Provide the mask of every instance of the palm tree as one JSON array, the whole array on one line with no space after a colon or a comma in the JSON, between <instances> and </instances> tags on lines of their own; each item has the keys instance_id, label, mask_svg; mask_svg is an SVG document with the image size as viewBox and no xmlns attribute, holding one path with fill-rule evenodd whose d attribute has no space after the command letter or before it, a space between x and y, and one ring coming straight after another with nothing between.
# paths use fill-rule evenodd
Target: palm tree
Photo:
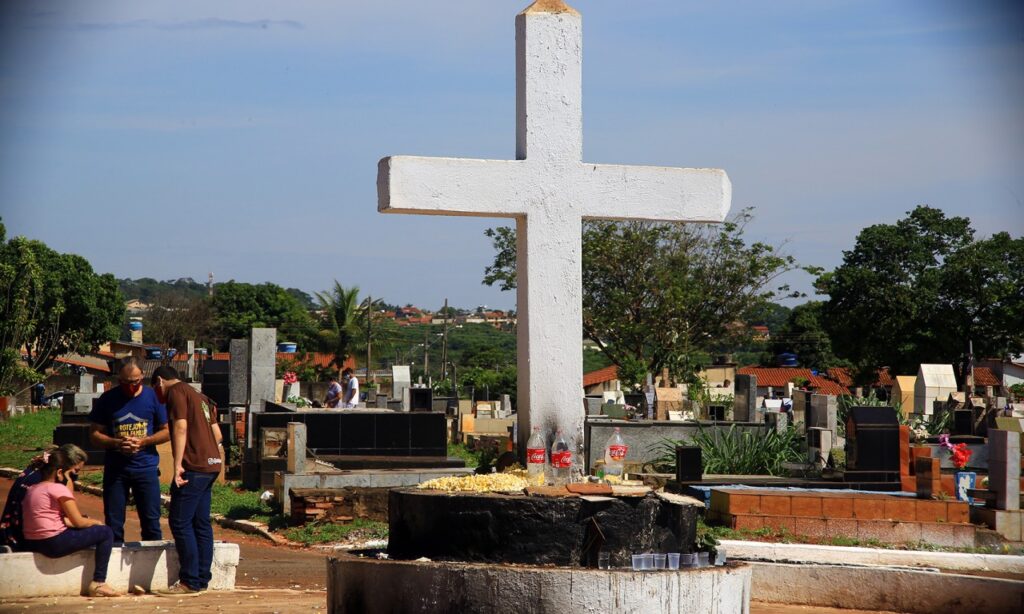
<instances>
[{"instance_id":1,"label":"palm tree","mask_svg":"<svg viewBox=\"0 0 1024 614\"><path fill-rule=\"evenodd\" d=\"M361 312L364 308L359 301L359 286L346 289L335 279L333 290L315 293L322 312L322 328L319 332L323 347L335 353L334 363L341 370L346 359L351 356L355 347L354 339L357 334Z\"/></svg>"}]
</instances>

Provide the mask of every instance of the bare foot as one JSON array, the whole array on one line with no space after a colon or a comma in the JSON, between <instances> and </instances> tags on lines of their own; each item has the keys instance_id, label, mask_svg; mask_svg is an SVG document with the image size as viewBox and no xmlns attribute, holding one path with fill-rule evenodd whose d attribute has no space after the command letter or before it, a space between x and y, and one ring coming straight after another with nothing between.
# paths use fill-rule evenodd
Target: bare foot
<instances>
[{"instance_id":1,"label":"bare foot","mask_svg":"<svg viewBox=\"0 0 1024 614\"><path fill-rule=\"evenodd\" d=\"M118 597L123 595L111 587L107 584L93 581L89 583L88 596L93 597Z\"/></svg>"}]
</instances>

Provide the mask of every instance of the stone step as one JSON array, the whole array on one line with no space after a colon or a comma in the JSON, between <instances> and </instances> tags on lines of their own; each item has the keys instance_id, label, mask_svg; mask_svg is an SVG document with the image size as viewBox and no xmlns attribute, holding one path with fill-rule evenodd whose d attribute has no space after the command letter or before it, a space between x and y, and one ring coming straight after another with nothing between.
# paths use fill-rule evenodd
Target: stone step
<instances>
[{"instance_id":1,"label":"stone step","mask_svg":"<svg viewBox=\"0 0 1024 614\"><path fill-rule=\"evenodd\" d=\"M36 553L19 552L11 553L0 553L0 598L16 598L82 594L91 580L94 568L94 549L88 549L55 559ZM119 591L126 592L133 586L138 585L151 592L164 589L176 582L179 566L173 541L166 541L130 542L113 549L108 569L107 583ZM239 560L239 545L215 541L210 590L234 590L236 571Z\"/></svg>"},{"instance_id":2,"label":"stone step","mask_svg":"<svg viewBox=\"0 0 1024 614\"><path fill-rule=\"evenodd\" d=\"M768 529L819 539L844 537L862 540L875 540L894 544L923 542L946 547L975 547L977 527L966 523L906 521L896 520L861 520L853 518L839 518L783 516L770 516L755 514L716 515L708 517L713 521L737 530L754 531Z\"/></svg>"},{"instance_id":3,"label":"stone step","mask_svg":"<svg viewBox=\"0 0 1024 614\"><path fill-rule=\"evenodd\" d=\"M969 507L967 502L918 499L910 496L851 492L825 492L754 489L711 489L709 516L750 515L773 517L831 518L846 519L962 523L969 523Z\"/></svg>"}]
</instances>

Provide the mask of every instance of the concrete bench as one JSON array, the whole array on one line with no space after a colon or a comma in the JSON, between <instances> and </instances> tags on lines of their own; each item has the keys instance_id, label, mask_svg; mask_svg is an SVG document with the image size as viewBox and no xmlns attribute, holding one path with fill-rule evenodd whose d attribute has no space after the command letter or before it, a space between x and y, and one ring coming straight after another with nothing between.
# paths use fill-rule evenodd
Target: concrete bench
<instances>
[{"instance_id":1,"label":"concrete bench","mask_svg":"<svg viewBox=\"0 0 1024 614\"><path fill-rule=\"evenodd\" d=\"M0 598L14 598L82 594L91 579L94 568L94 550L88 549L54 560L40 554L23 552L0 553ZM176 582L179 567L177 555L172 541L149 541L145 542L129 542L113 549L108 570L107 582L118 591L127 591L136 584L151 592L161 590ZM239 546L233 543L215 542L211 581L209 586L210 590L230 590L234 588L236 571L239 560Z\"/></svg>"}]
</instances>

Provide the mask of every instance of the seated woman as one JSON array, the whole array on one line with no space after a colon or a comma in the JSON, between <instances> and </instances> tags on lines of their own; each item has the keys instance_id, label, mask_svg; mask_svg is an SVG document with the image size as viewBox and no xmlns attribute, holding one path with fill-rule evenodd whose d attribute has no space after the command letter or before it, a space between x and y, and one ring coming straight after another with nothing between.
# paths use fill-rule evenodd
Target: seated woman
<instances>
[{"instance_id":1,"label":"seated woman","mask_svg":"<svg viewBox=\"0 0 1024 614\"><path fill-rule=\"evenodd\" d=\"M41 455L34 457L23 471L17 475L11 488L0 518L0 546L7 546L16 551L23 549L22 544L24 540L23 525L22 503L29 488L42 481L42 471L48 460L51 453L59 448L55 445L51 445L44 449ZM60 447L78 463L84 463L86 459L84 452L72 444L66 444ZM77 481L77 475L73 472L69 478ZM65 482L69 488L74 486ZM76 451L82 456L76 456Z\"/></svg>"},{"instance_id":2,"label":"seated woman","mask_svg":"<svg viewBox=\"0 0 1024 614\"><path fill-rule=\"evenodd\" d=\"M42 481L28 489L22 504L23 516L24 550L36 552L52 558L58 558L95 545L95 570L87 591L89 597L112 597L121 595L105 582L113 543L113 531L100 521L84 517L79 510L71 491L62 483L83 466L86 455L79 447L70 446L51 452L48 460L42 471Z\"/></svg>"}]
</instances>

